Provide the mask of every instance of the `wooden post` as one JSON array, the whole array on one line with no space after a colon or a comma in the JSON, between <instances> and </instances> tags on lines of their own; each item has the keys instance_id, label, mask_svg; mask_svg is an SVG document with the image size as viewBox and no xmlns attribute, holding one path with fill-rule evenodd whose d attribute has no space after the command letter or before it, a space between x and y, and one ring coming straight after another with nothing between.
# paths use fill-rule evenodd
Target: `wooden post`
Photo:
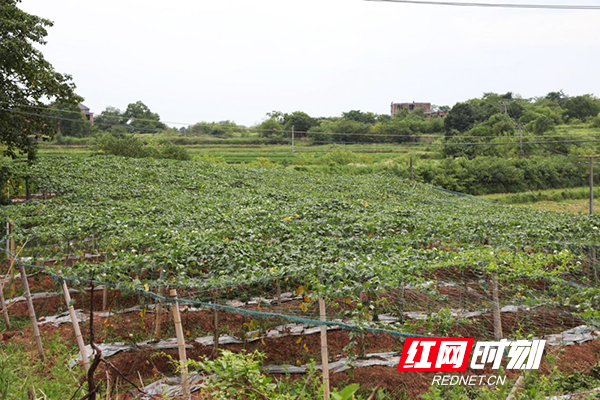
<instances>
[{"instance_id":1,"label":"wooden post","mask_svg":"<svg viewBox=\"0 0 600 400\"><path fill-rule=\"evenodd\" d=\"M6 328L6 330L10 330L11 326L8 312L4 295L3 291L4 289L4 278L0 278L2 280L0 283L0 306L1 306L4 319Z\"/></svg>"},{"instance_id":2,"label":"wooden post","mask_svg":"<svg viewBox=\"0 0 600 400\"><path fill-rule=\"evenodd\" d=\"M159 338L161 334L161 329L162 307L162 300L159 299L157 304L155 322L155 327L154 336L155 338ZM159 278L161 282L164 277L164 271L163 267L160 267ZM163 294L163 289L161 285L158 290L158 294L162 296Z\"/></svg>"},{"instance_id":3,"label":"wooden post","mask_svg":"<svg viewBox=\"0 0 600 400\"><path fill-rule=\"evenodd\" d=\"M294 153L295 153L294 142L295 137L294 136L294 126L292 126L291 131L291 152Z\"/></svg>"},{"instance_id":4,"label":"wooden post","mask_svg":"<svg viewBox=\"0 0 600 400\"><path fill-rule=\"evenodd\" d=\"M10 284L10 290L11 296L14 296L16 292L15 278L15 274L13 269L14 263L14 259L12 255L16 255L14 240L8 240L8 237L14 229L14 225L7 222L7 241L6 246L7 254L11 254L9 261L9 272L11 277Z\"/></svg>"},{"instance_id":5,"label":"wooden post","mask_svg":"<svg viewBox=\"0 0 600 400\"><path fill-rule=\"evenodd\" d=\"M589 214L593 216L593 199L594 195L593 191L594 181L594 173L593 164L594 158L590 156L590 187Z\"/></svg>"},{"instance_id":6,"label":"wooden post","mask_svg":"<svg viewBox=\"0 0 600 400\"><path fill-rule=\"evenodd\" d=\"M524 375L520 375L515 384L515 385L509 394L509 396L505 399L508 400L515 400L518 394L525 386L525 380L523 376Z\"/></svg>"},{"instance_id":7,"label":"wooden post","mask_svg":"<svg viewBox=\"0 0 600 400\"><path fill-rule=\"evenodd\" d=\"M413 159L411 155L409 161L410 180L412 182L414 178L413 169Z\"/></svg>"},{"instance_id":8,"label":"wooden post","mask_svg":"<svg viewBox=\"0 0 600 400\"><path fill-rule=\"evenodd\" d=\"M328 361L327 331L326 325L321 325L320 329L321 341L321 354L322 360L323 382L323 396L324 400L329 400L330 396L329 370ZM320 321L326 321L326 312L325 303L321 295L319 298Z\"/></svg>"},{"instance_id":9,"label":"wooden post","mask_svg":"<svg viewBox=\"0 0 600 400\"><path fill-rule=\"evenodd\" d=\"M106 285L106 281L103 287L102 307L102 311L106 311L108 306L108 285ZM106 249L105 254L105 264L107 263L108 255L108 249Z\"/></svg>"},{"instance_id":10,"label":"wooden post","mask_svg":"<svg viewBox=\"0 0 600 400\"><path fill-rule=\"evenodd\" d=\"M178 303L177 300L177 289L170 289L170 295L175 301L172 306L173 317L175 326L177 340L179 353L181 374L183 394L186 399L190 399L190 389L188 383L188 372L185 342Z\"/></svg>"},{"instance_id":11,"label":"wooden post","mask_svg":"<svg viewBox=\"0 0 600 400\"><path fill-rule=\"evenodd\" d=\"M589 214L593 216L593 197L594 175L594 159L600 157L600 155L592 155L588 156L580 156L580 158L585 158L589 159L590 178L589 183Z\"/></svg>"},{"instance_id":12,"label":"wooden post","mask_svg":"<svg viewBox=\"0 0 600 400\"><path fill-rule=\"evenodd\" d=\"M10 330L11 328L9 316L4 295L3 290L4 292L4 277L0 277L1 281L0 282L0 304L2 308L2 311L6 326L6 330ZM6 260L9 261L9 247L8 243L9 241L8 237L10 234L10 226L7 221L6 238L7 243L6 248ZM9 263L7 261L7 267L9 267ZM8 277L8 273L6 276Z\"/></svg>"},{"instance_id":13,"label":"wooden post","mask_svg":"<svg viewBox=\"0 0 600 400\"><path fill-rule=\"evenodd\" d=\"M62 280L62 288L65 301L68 308L70 317L78 346L80 351L81 357L82 362L86 371L89 367L89 360L78 321L76 316L74 306L73 308L71 297L67 286L66 281ZM63 274L60 270L58 274Z\"/></svg>"},{"instance_id":14,"label":"wooden post","mask_svg":"<svg viewBox=\"0 0 600 400\"><path fill-rule=\"evenodd\" d=\"M493 274L491 279L492 283L493 306L494 328L494 332L495 340L501 340L503 335L502 330L501 320L501 316L499 304L498 283L497 275Z\"/></svg>"},{"instance_id":15,"label":"wooden post","mask_svg":"<svg viewBox=\"0 0 600 400\"><path fill-rule=\"evenodd\" d=\"M523 150L522 135L521 125L519 124L517 124L517 126L519 137L520 155L519 157L522 158L524 154Z\"/></svg>"},{"instance_id":16,"label":"wooden post","mask_svg":"<svg viewBox=\"0 0 600 400\"><path fill-rule=\"evenodd\" d=\"M38 326L37 319L31 296L30 289L28 283L27 274L25 268L22 264L19 264L20 273L24 290L25 297L27 302L30 318L31 321L37 348L38 354L42 360L45 360L45 356ZM11 256L11 266L15 263L14 254L14 239L10 238ZM13 224L10 225L11 233L14 229L14 226Z\"/></svg>"},{"instance_id":17,"label":"wooden post","mask_svg":"<svg viewBox=\"0 0 600 400\"><path fill-rule=\"evenodd\" d=\"M281 306L281 287L279 279L277 279L276 282L276 287L277 305L280 306Z\"/></svg>"},{"instance_id":18,"label":"wooden post","mask_svg":"<svg viewBox=\"0 0 600 400\"><path fill-rule=\"evenodd\" d=\"M216 307L213 311L214 317L214 323L213 344L213 348L211 356L215 358L217 357L218 350L219 344L219 339L220 335L219 328L219 311ZM218 304L218 295L219 293L217 289L214 293L214 305Z\"/></svg>"},{"instance_id":19,"label":"wooden post","mask_svg":"<svg viewBox=\"0 0 600 400\"><path fill-rule=\"evenodd\" d=\"M596 249L595 247L592 247L591 252L591 267L593 270L594 276L597 283L599 280L598 271L596 265L597 256Z\"/></svg>"},{"instance_id":20,"label":"wooden post","mask_svg":"<svg viewBox=\"0 0 600 400\"><path fill-rule=\"evenodd\" d=\"M590 156L581 156L581 158L589 158L589 170L590 168L589 175L590 175L589 180L589 216L593 215L593 208L594 192L593 194L594 186L594 159L600 157L600 156L596 155L592 155ZM596 252L595 248L590 249L590 250L590 267L593 271L593 272L597 282L598 280L597 272L595 268Z\"/></svg>"}]
</instances>

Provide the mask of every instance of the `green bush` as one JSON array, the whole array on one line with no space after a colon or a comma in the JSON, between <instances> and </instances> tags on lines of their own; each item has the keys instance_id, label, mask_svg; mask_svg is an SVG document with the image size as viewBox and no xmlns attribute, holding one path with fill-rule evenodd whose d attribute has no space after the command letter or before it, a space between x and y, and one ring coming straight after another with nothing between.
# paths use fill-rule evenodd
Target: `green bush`
<instances>
[{"instance_id":1,"label":"green bush","mask_svg":"<svg viewBox=\"0 0 600 400\"><path fill-rule=\"evenodd\" d=\"M557 156L555 157L533 157L529 159L507 159L492 157L477 157L470 159L462 157L455 159L445 159L438 163L420 163L415 168L415 173L417 180L450 190L476 195L495 193L506 193L569 187L582 186L587 184L589 176L586 166L578 163L578 160L566 157ZM599 183L600 178L596 178Z\"/></svg>"},{"instance_id":2,"label":"green bush","mask_svg":"<svg viewBox=\"0 0 600 400\"><path fill-rule=\"evenodd\" d=\"M96 144L97 150L105 154L136 158L150 158L165 159L188 160L192 158L184 147L177 146L166 140L153 140L147 145L141 140L131 135L118 136L108 133L99 137Z\"/></svg>"}]
</instances>

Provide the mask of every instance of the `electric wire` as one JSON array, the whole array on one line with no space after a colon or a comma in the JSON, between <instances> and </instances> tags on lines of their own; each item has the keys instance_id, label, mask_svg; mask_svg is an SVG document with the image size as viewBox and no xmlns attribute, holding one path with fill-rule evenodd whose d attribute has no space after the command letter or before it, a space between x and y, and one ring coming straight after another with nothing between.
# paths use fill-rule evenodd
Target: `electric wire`
<instances>
[{"instance_id":1,"label":"electric wire","mask_svg":"<svg viewBox=\"0 0 600 400\"><path fill-rule=\"evenodd\" d=\"M529 4L507 3L493 3L471 2L441 1L417 0L367 0L365 1L397 3L420 5L446 6L463 7L503 8L522 9L536 9L559 10L600 10L600 6L594 5L589 5L545 4Z\"/></svg>"}]
</instances>

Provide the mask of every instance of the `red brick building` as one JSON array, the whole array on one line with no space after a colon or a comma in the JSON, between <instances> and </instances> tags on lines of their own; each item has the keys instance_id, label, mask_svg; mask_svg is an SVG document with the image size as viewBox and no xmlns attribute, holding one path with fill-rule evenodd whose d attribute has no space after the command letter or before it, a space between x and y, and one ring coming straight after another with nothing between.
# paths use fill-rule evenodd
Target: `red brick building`
<instances>
[{"instance_id":1,"label":"red brick building","mask_svg":"<svg viewBox=\"0 0 600 400\"><path fill-rule=\"evenodd\" d=\"M433 117L431 116L440 117L444 117L447 113L443 111L431 111L431 103L418 103L414 102L410 103L395 103L391 102L391 117L393 118L398 111L403 110L407 110L411 112L417 109L423 109L426 117Z\"/></svg>"},{"instance_id":2,"label":"red brick building","mask_svg":"<svg viewBox=\"0 0 600 400\"><path fill-rule=\"evenodd\" d=\"M86 106L81 103L79 103L79 107L81 110L81 111L85 118L93 124L94 118L93 119L93 114L94 113L90 112L90 108Z\"/></svg>"}]
</instances>

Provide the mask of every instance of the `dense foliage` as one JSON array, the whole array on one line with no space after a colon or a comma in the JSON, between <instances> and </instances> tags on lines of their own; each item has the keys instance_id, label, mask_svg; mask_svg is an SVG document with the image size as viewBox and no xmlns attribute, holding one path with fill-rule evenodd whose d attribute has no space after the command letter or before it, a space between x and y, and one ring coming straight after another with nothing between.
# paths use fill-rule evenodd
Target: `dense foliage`
<instances>
[{"instance_id":1,"label":"dense foliage","mask_svg":"<svg viewBox=\"0 0 600 400\"><path fill-rule=\"evenodd\" d=\"M396 288L404 283L425 281L435 270L468 269L478 275L497 270L503 281L557 277L579 268L574 257L583 256L590 243L598 243L599 218L533 211L445 193L388 175L369 174L364 176L308 174L281 169L262 169L164 160L98 157L89 159L58 158L35 165L32 172L41 190L57 194L53 199L2 208L2 217L14 221L18 229L17 236L31 241L22 254L35 256L35 260L67 253L83 254L90 246L113 255L105 264L93 266L85 263L62 269L72 277L87 277L93 267L98 277L129 289L155 288L158 283L156 265L165 268L170 285L197 289L202 294L218 288L254 285L269 286L279 279L332 296L358 296L365 291L375 293ZM595 297L588 294L585 301L594 302Z\"/></svg>"},{"instance_id":2,"label":"dense foliage","mask_svg":"<svg viewBox=\"0 0 600 400\"><path fill-rule=\"evenodd\" d=\"M164 159L187 160L192 159L184 147L175 145L168 141L164 140L152 140L148 143L145 143L141 140L131 135L116 135L107 133L97 138L97 149L102 154L121 156L135 158L149 158Z\"/></svg>"},{"instance_id":3,"label":"dense foliage","mask_svg":"<svg viewBox=\"0 0 600 400\"><path fill-rule=\"evenodd\" d=\"M110 131L116 133L122 132L139 133L156 133L167 129L166 125L160 121L160 117L157 113L153 113L142 101L128 104L126 110L122 112L118 108L112 107L108 107L101 113L95 117L95 125L97 125L99 130L106 131Z\"/></svg>"},{"instance_id":4,"label":"dense foliage","mask_svg":"<svg viewBox=\"0 0 600 400\"><path fill-rule=\"evenodd\" d=\"M576 158L556 156L552 157L533 157L526 159L505 159L497 157L479 156L473 159L464 158L446 159L438 163L422 162L414 169L418 180L451 190L476 195L495 193L509 193L557 188L564 188L589 185L589 169ZM596 183L600 184L600 177L595 176Z\"/></svg>"},{"instance_id":5,"label":"dense foliage","mask_svg":"<svg viewBox=\"0 0 600 400\"><path fill-rule=\"evenodd\" d=\"M35 157L35 144L41 137L51 137L56 133L55 127L48 123L45 117L38 107L43 106L43 101L59 100L76 104L80 99L74 92L75 87L70 76L56 72L53 67L44 57L38 46L46 44L47 28L53 25L51 21L27 13L18 8L19 0L8 0L0 2L0 143L7 147L2 151L6 155L14 156L19 152L27 153L31 159Z\"/></svg>"},{"instance_id":6,"label":"dense foliage","mask_svg":"<svg viewBox=\"0 0 600 400\"><path fill-rule=\"evenodd\" d=\"M481 99L473 99L456 104L449 112L444 121L446 145L443 149L443 155L447 157L465 157L472 158L483 155L501 157L510 157L519 155L521 151L518 141L523 142L523 155L550 153L568 153L571 149L574 140L588 139L591 149L598 149L596 137L580 135L576 136L560 133L556 127L562 124L580 126L583 122L593 127L600 111L600 99L590 95L568 97L561 92L552 92L543 97L532 99L524 99L509 93L501 95L487 92ZM512 143L511 147L503 144L508 142Z\"/></svg>"}]
</instances>

